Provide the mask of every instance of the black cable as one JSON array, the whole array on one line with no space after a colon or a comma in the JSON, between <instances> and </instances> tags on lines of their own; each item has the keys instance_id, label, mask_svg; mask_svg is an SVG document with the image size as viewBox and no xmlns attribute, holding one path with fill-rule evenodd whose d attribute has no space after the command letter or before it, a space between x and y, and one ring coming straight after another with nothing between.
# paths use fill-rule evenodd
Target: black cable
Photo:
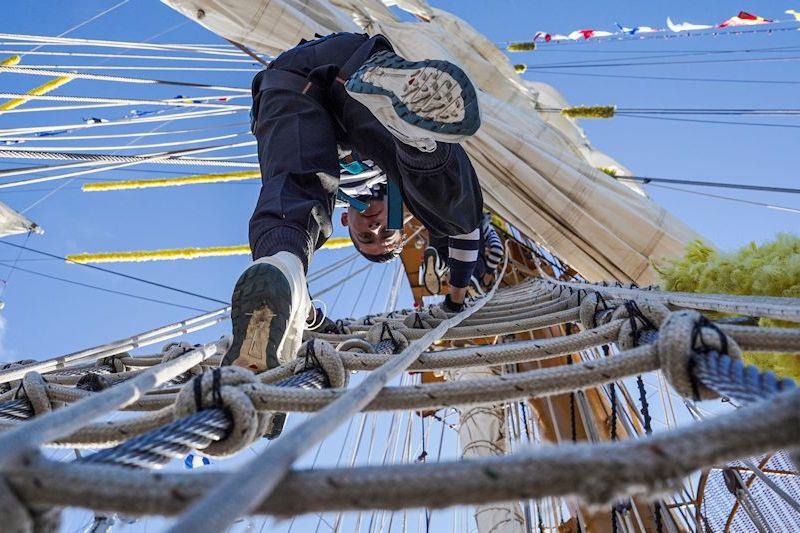
<instances>
[{"instance_id":1,"label":"black cable","mask_svg":"<svg viewBox=\"0 0 800 533\"><path fill-rule=\"evenodd\" d=\"M789 57L774 58L770 57L764 58L748 58L726 59L700 60L666 61L618 62L620 63L602 63L562 65L557 64L547 65L526 65L528 70L536 70L540 68L548 68L552 69L563 68L592 68L599 67L608 68L619 67L642 66L678 65L697 64L728 63L774 62L772 61L795 61L800 60L800 56L787 56Z\"/></svg>"},{"instance_id":2,"label":"black cable","mask_svg":"<svg viewBox=\"0 0 800 533\"><path fill-rule=\"evenodd\" d=\"M623 54L627 53L636 54L660 54L683 53L692 53L698 55L706 53L739 53L762 52L780 52L789 49L798 49L800 47L796 45L787 45L789 46L760 48L748 48L736 50L680 50L676 49L658 50L580 50L560 49L557 47L544 46L536 49L536 53L545 52L583 53L616 54ZM514 52L515 54L520 52Z\"/></svg>"},{"instance_id":3,"label":"black cable","mask_svg":"<svg viewBox=\"0 0 800 533\"><path fill-rule=\"evenodd\" d=\"M701 192L663 185L656 184L652 184L649 186L653 187L670 190L692 194L707 197L752 205L783 211L795 213L800 213L800 209L796 208L747 200L732 197Z\"/></svg>"},{"instance_id":4,"label":"black cable","mask_svg":"<svg viewBox=\"0 0 800 533\"><path fill-rule=\"evenodd\" d=\"M615 113L615 117L638 118L657 120L699 123L731 125L758 126L772 127L789 128L793 129L800 128L800 125L765 123L753 122L731 121L727 121L703 119L697 119L659 116L643 115L619 113Z\"/></svg>"},{"instance_id":5,"label":"black cable","mask_svg":"<svg viewBox=\"0 0 800 533\"><path fill-rule=\"evenodd\" d=\"M572 76L629 79L653 80L674 81L705 82L763 84L800 84L800 81L768 80L753 80L751 79L745 80L713 78L672 77L666 76L648 76L609 74L574 72L554 71L550 72L545 69L537 69L537 74L551 74Z\"/></svg>"},{"instance_id":6,"label":"black cable","mask_svg":"<svg viewBox=\"0 0 800 533\"><path fill-rule=\"evenodd\" d=\"M778 53L797 52L799 47L795 45L780 47L774 47L731 50L707 51L675 51L671 53L659 51L649 51L649 53L654 55L639 56L616 58L611 60L607 59L593 59L577 61L573 61L565 63L557 63L538 65L542 67L547 67L562 68L572 66L583 66L611 61L639 60L648 59L658 59L680 57L725 54L748 53L764 53L773 52Z\"/></svg>"},{"instance_id":7,"label":"black cable","mask_svg":"<svg viewBox=\"0 0 800 533\"><path fill-rule=\"evenodd\" d=\"M644 184L655 183L666 183L707 187L713 187L760 191L780 193L800 194L800 189L769 186L752 185L724 182L704 181L667 178L659 178L640 176L612 176L619 181L630 181Z\"/></svg>"},{"instance_id":8,"label":"black cable","mask_svg":"<svg viewBox=\"0 0 800 533\"><path fill-rule=\"evenodd\" d=\"M210 310L183 305L133 294L106 288L90 284L80 282L43 273L30 270L16 265L15 269L25 273L40 276L49 279L79 286L93 289L108 293L120 295L142 300L200 312L207 312ZM7 264L4 260L2 264Z\"/></svg>"},{"instance_id":9,"label":"black cable","mask_svg":"<svg viewBox=\"0 0 800 533\"><path fill-rule=\"evenodd\" d=\"M7 245L65 261L78 265L125 278L144 283L161 288L210 301L223 304L227 306L229 303L221 300L178 288L130 275L116 271L93 265L71 261L65 257L12 243L1 239L0 243Z\"/></svg>"},{"instance_id":10,"label":"black cable","mask_svg":"<svg viewBox=\"0 0 800 533\"><path fill-rule=\"evenodd\" d=\"M800 109L796 108L771 109L767 108L763 108L759 109L755 108L626 108L618 107L614 109L614 116L621 115L626 116L649 115L721 115L744 116L795 116L800 115ZM542 113L563 113L571 108L540 108L536 110Z\"/></svg>"},{"instance_id":11,"label":"black cable","mask_svg":"<svg viewBox=\"0 0 800 533\"><path fill-rule=\"evenodd\" d=\"M660 32L652 34L647 34L627 35L624 37L621 35L616 38L608 38L584 40L556 41L549 43L536 42L541 46L538 51L559 47L572 45L591 44L603 44L620 43L647 40L662 40L701 37L715 37L748 34L754 34L765 33L769 34L790 31L795 31L798 29L796 25L785 27L776 27L772 24L765 28L759 28L739 29L724 31L718 28L710 28L706 30L699 30L676 33L668 33ZM496 43L504 46L516 42L524 42L524 40L519 41L504 41Z\"/></svg>"}]
</instances>

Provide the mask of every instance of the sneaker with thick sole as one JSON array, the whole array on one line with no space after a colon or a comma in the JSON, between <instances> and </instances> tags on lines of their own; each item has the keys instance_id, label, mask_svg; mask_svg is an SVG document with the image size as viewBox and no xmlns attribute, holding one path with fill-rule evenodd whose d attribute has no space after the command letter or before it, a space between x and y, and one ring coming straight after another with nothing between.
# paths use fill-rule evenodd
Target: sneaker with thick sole
<instances>
[{"instance_id":1,"label":"sneaker with thick sole","mask_svg":"<svg viewBox=\"0 0 800 533\"><path fill-rule=\"evenodd\" d=\"M287 252L280 252L274 255L257 260L241 275L235 286L231 302L231 316L233 331L233 342L223 360L223 364L232 364L256 371L263 371L294 359L300 346L310 305L303 267L299 258Z\"/></svg>"},{"instance_id":2,"label":"sneaker with thick sole","mask_svg":"<svg viewBox=\"0 0 800 533\"><path fill-rule=\"evenodd\" d=\"M420 284L425 287L429 294L435 295L441 292L445 267L436 249L432 247L427 247L423 256L423 262L420 269L419 280Z\"/></svg>"},{"instance_id":3,"label":"sneaker with thick sole","mask_svg":"<svg viewBox=\"0 0 800 533\"><path fill-rule=\"evenodd\" d=\"M367 107L374 116L394 135L402 142L427 152L437 149L435 141L456 143L473 134L479 129L481 121L476 91L467 74L455 64L442 60L407 61L393 52L383 51L371 56L344 84L349 95Z\"/></svg>"},{"instance_id":4,"label":"sneaker with thick sole","mask_svg":"<svg viewBox=\"0 0 800 533\"><path fill-rule=\"evenodd\" d=\"M470 279L467 289L467 296L471 298L476 299L485 296L485 292L478 278L473 275Z\"/></svg>"}]
</instances>

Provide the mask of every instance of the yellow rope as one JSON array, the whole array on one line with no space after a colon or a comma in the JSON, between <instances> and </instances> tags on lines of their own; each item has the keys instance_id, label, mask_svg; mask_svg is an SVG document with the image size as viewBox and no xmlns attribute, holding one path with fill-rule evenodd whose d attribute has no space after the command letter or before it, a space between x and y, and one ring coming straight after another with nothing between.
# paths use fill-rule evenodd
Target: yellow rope
<instances>
[{"instance_id":1,"label":"yellow rope","mask_svg":"<svg viewBox=\"0 0 800 533\"><path fill-rule=\"evenodd\" d=\"M74 78L67 76L55 78L33 89L29 90L26 94L32 96L40 96L48 93L58 88L71 81ZM30 100L30 98L23 97L11 100L0 105L0 111L7 111L18 107ZM13 57L8 59L13 61ZM20 60L17 56L17 62Z\"/></svg>"},{"instance_id":2,"label":"yellow rope","mask_svg":"<svg viewBox=\"0 0 800 533\"><path fill-rule=\"evenodd\" d=\"M219 257L239 255L251 255L250 245L242 245L205 247L193 247L169 249L113 252L89 253L76 254L65 256L68 261L76 263L103 263L132 262L185 260L212 257ZM321 247L325 249L337 249L352 246L352 241L347 237L332 237Z\"/></svg>"},{"instance_id":3,"label":"yellow rope","mask_svg":"<svg viewBox=\"0 0 800 533\"><path fill-rule=\"evenodd\" d=\"M19 55L14 55L9 57L4 60L0 61L0 66L7 67L15 66L20 63L21 59Z\"/></svg>"},{"instance_id":4,"label":"yellow rope","mask_svg":"<svg viewBox=\"0 0 800 533\"><path fill-rule=\"evenodd\" d=\"M87 183L82 186L83 192L92 192L118 190L143 189L148 188L181 186L186 185L210 183L217 183L248 180L261 177L260 171L256 170L254 171L240 171L212 174L203 174L171 178L167 178L132 180L125 180L105 182Z\"/></svg>"},{"instance_id":5,"label":"yellow rope","mask_svg":"<svg viewBox=\"0 0 800 533\"><path fill-rule=\"evenodd\" d=\"M562 115L572 118L605 119L614 117L616 106L577 106L575 107L565 108L561 110Z\"/></svg>"},{"instance_id":6,"label":"yellow rope","mask_svg":"<svg viewBox=\"0 0 800 533\"><path fill-rule=\"evenodd\" d=\"M515 52L532 51L536 49L536 44L533 42L517 42L513 43L509 43L506 47L506 50L510 52Z\"/></svg>"}]
</instances>

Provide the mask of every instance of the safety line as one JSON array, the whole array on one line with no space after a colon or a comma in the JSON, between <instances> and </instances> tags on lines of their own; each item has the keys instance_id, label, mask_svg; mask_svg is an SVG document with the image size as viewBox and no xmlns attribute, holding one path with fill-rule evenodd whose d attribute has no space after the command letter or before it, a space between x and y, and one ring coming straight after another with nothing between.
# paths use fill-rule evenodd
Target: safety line
<instances>
[{"instance_id":1,"label":"safety line","mask_svg":"<svg viewBox=\"0 0 800 533\"><path fill-rule=\"evenodd\" d=\"M537 69L537 75L544 74L549 74L584 77L612 78L619 79L634 79L664 81L702 82L715 83L731 83L754 84L785 84L789 85L800 84L800 81L784 80L761 80L749 79L745 80L739 79L709 78L676 77L662 76L649 76L623 75L592 73L556 71L549 71L545 69Z\"/></svg>"},{"instance_id":2,"label":"safety line","mask_svg":"<svg viewBox=\"0 0 800 533\"><path fill-rule=\"evenodd\" d=\"M1 50L3 54L18 54L48 56L65 57L80 57L110 59L108 58L131 59L164 60L175 61L209 62L253 64L253 61L245 59L227 58L199 57L176 56L160 55L132 54L110 54L81 52L59 51L35 51L13 50Z\"/></svg>"},{"instance_id":3,"label":"safety line","mask_svg":"<svg viewBox=\"0 0 800 533\"><path fill-rule=\"evenodd\" d=\"M529 70L537 70L541 68L557 69L562 68L592 68L599 67L608 68L619 67L642 66L676 65L699 64L739 63L778 62L790 62L800 60L800 56L788 56L790 57L772 58L750 58L728 59L702 60L691 60L660 62L659 61L645 62L609 63L578 64L568 65L533 65L529 64L525 65Z\"/></svg>"},{"instance_id":4,"label":"safety line","mask_svg":"<svg viewBox=\"0 0 800 533\"><path fill-rule=\"evenodd\" d=\"M770 204L737 198L690 190L658 184L651 184L650 186L659 188L672 190L702 196L730 201L752 205L791 213L800 214L800 209L791 207Z\"/></svg>"},{"instance_id":5,"label":"safety line","mask_svg":"<svg viewBox=\"0 0 800 533\"><path fill-rule=\"evenodd\" d=\"M14 269L25 273L38 276L49 279L96 290L107 293L119 295L150 302L156 303L184 309L202 312L208 312L208 310L174 303L166 301L142 296L122 291L115 290L91 284L76 281L35 271L18 266ZM7 265L6 261L0 261L1 264Z\"/></svg>"},{"instance_id":6,"label":"safety line","mask_svg":"<svg viewBox=\"0 0 800 533\"><path fill-rule=\"evenodd\" d=\"M200 294L149 280L90 264L74 263L85 267L146 284L172 291L218 303L229 305L228 302ZM65 257L40 250L12 243L6 240L0 240L0 244L8 245L19 249L19 248L52 258L59 259L63 261L69 260Z\"/></svg>"},{"instance_id":7,"label":"safety line","mask_svg":"<svg viewBox=\"0 0 800 533\"><path fill-rule=\"evenodd\" d=\"M637 118L641 119L670 121L699 123L725 125L772 127L796 129L800 127L800 125L753 122L733 121L728 121L704 119L698 119L675 117L643 115L620 113L616 113L615 117Z\"/></svg>"},{"instance_id":8,"label":"safety line","mask_svg":"<svg viewBox=\"0 0 800 533\"><path fill-rule=\"evenodd\" d=\"M15 45L26 42L33 42L37 44L72 46L91 46L113 48L143 49L169 51L188 51L203 54L218 55L234 57L240 56L238 51L215 48L214 45L164 44L159 44L136 42L105 40L78 38L55 37L49 36L0 33L0 39L6 39L13 41Z\"/></svg>"},{"instance_id":9,"label":"safety line","mask_svg":"<svg viewBox=\"0 0 800 533\"><path fill-rule=\"evenodd\" d=\"M723 182L704 181L666 178L660 178L636 176L627 176L619 175L613 177L619 181L627 181L646 184L653 183L665 183L711 187L751 190L781 193L800 194L800 189L770 186L766 186L742 184Z\"/></svg>"},{"instance_id":10,"label":"safety line","mask_svg":"<svg viewBox=\"0 0 800 533\"><path fill-rule=\"evenodd\" d=\"M82 79L112 82L119 82L137 84L148 84L159 85L192 87L213 90L219 90L249 94L251 89L237 88L237 87L213 85L191 82L142 78L85 73L83 72L65 72L56 70L40 69L33 67L5 66L0 66L0 72L57 77L66 76L77 79Z\"/></svg>"},{"instance_id":11,"label":"safety line","mask_svg":"<svg viewBox=\"0 0 800 533\"><path fill-rule=\"evenodd\" d=\"M61 38L74 31L98 19L107 14L128 3L131 0L122 0L116 4L102 11L78 24L73 26L56 36L56 38ZM42 44L32 49L31 52L39 49L46 45ZM24 52L22 55L23 56L28 52Z\"/></svg>"}]
</instances>

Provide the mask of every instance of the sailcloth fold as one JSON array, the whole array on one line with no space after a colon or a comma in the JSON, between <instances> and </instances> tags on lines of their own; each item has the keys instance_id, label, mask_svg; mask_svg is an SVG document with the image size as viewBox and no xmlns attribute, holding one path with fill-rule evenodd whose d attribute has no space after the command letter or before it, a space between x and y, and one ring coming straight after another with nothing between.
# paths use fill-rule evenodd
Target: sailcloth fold
<instances>
[{"instance_id":1,"label":"sailcloth fold","mask_svg":"<svg viewBox=\"0 0 800 533\"><path fill-rule=\"evenodd\" d=\"M563 97L550 85L522 81L502 51L463 20L449 13L430 7L423 0L385 1L415 14L419 22L402 22L379 0L183 0L162 0L170 6L222 36L264 53L276 53L296 45L300 40L339 31L352 31L386 35L400 54L411 60L446 59L457 63L468 72L479 91L483 125L464 145L477 170L487 207L562 258L589 280L611 279L642 284L654 283L657 278L649 259L680 256L686 243L700 236L647 197L639 189L622 184L596 168L613 166L621 175L630 174L620 163L594 149L574 121L555 113L538 113L538 108L567 107Z\"/></svg>"},{"instance_id":2,"label":"sailcloth fold","mask_svg":"<svg viewBox=\"0 0 800 533\"><path fill-rule=\"evenodd\" d=\"M43 233L42 228L35 223L16 211L12 209L0 201L0 237L4 237L28 232Z\"/></svg>"}]
</instances>

